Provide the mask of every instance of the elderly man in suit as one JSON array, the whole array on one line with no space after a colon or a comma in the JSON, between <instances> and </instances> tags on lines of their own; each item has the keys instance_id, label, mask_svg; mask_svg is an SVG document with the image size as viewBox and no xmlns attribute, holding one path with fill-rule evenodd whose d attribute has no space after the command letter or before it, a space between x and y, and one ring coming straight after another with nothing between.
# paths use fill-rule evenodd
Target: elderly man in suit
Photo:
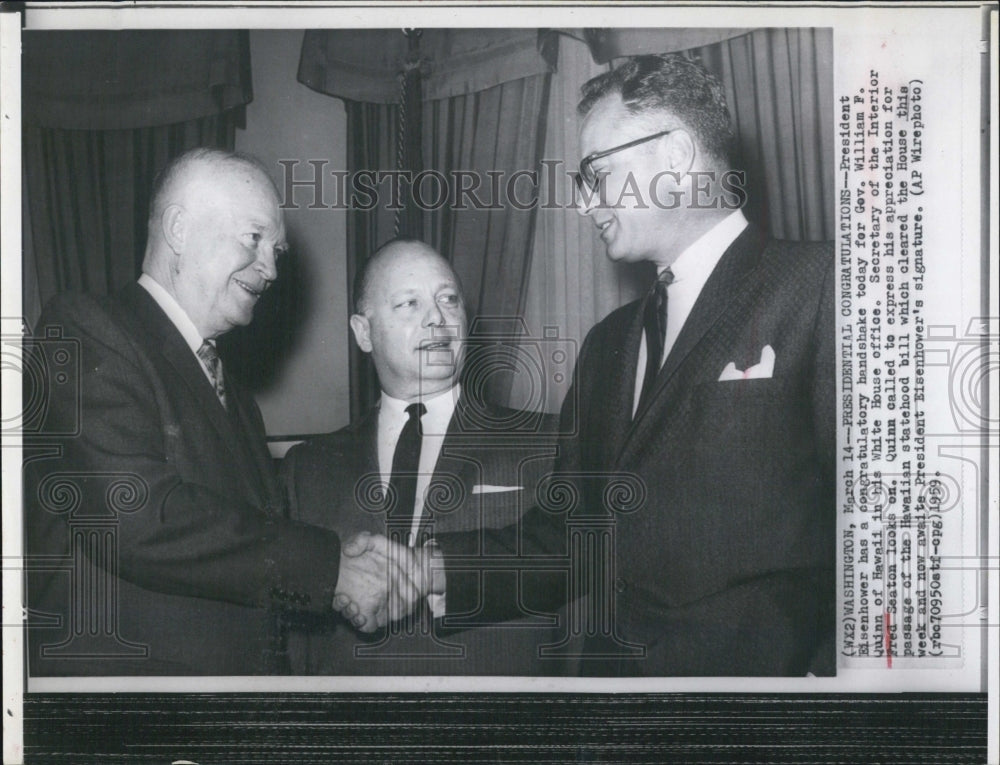
<instances>
[{"instance_id":1,"label":"elderly man in suit","mask_svg":"<svg viewBox=\"0 0 1000 765\"><path fill-rule=\"evenodd\" d=\"M613 561L588 582L594 610L613 615L611 627L589 631L580 672L603 675L796 675L833 673L835 506L834 260L829 244L771 241L736 209L745 199L732 174L735 138L721 88L704 68L677 55L638 56L585 84L581 104L580 212L593 220L612 260L655 263L659 277L644 298L615 310L591 330L582 346L568 402L580 401L578 420L561 423L560 431L576 433L563 444L556 469L579 483L581 501L573 512L615 516ZM515 555L565 555L568 535L566 517L536 507L515 527L484 535L487 544ZM449 563L454 556L483 554L479 536L438 535L445 573L420 585L446 594L448 611L480 607L479 587ZM643 486L645 505L631 513L615 513L607 505L606 487L616 476L636 478ZM503 604L491 603L488 611L499 619Z\"/></svg>"},{"instance_id":2,"label":"elderly man in suit","mask_svg":"<svg viewBox=\"0 0 1000 765\"><path fill-rule=\"evenodd\" d=\"M276 262L286 246L279 196L264 167L251 156L200 148L176 158L159 177L152 198L142 277L113 297L99 301L83 295L59 295L48 307L39 324L78 346L81 375L78 388L54 388L46 419L52 458L34 460L26 466L28 601L37 624L29 632L31 675L225 675L281 672L286 669L277 616L288 609L323 613L350 601L347 614L359 628L374 629L391 616L384 597L388 541L365 537L343 547L336 532L286 520L277 478L265 442L263 422L253 399L225 372L215 348L216 337L251 321L254 306L276 276Z\"/></svg>"},{"instance_id":3,"label":"elderly man in suit","mask_svg":"<svg viewBox=\"0 0 1000 765\"><path fill-rule=\"evenodd\" d=\"M531 504L537 479L550 470L553 445L541 432L555 430L549 418L485 404L459 383L468 338L464 299L456 275L448 262L431 247L417 240L397 239L385 244L369 258L357 281L350 325L359 347L373 358L382 393L377 405L358 422L293 448L282 462L293 518L344 533L387 533L416 548L435 534L510 525ZM301 621L289 636L292 671L307 674L541 674L562 672L559 661L540 661L536 647L552 640L552 617L530 618L518 591L538 588L537 574L495 571L479 582L485 591L508 601L517 619L491 629L439 632L430 617L445 606L433 600L411 620L368 638L356 635L338 617Z\"/></svg>"}]
</instances>

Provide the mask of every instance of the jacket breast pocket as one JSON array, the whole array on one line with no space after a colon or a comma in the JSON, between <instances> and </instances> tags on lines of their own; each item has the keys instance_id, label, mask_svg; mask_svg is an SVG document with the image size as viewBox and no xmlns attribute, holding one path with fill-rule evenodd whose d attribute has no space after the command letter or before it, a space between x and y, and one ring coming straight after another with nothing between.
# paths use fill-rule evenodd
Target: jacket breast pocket
<instances>
[{"instance_id":1,"label":"jacket breast pocket","mask_svg":"<svg viewBox=\"0 0 1000 765\"><path fill-rule=\"evenodd\" d=\"M789 395L794 381L787 377L772 377L770 378L755 378L743 380L712 381L696 385L693 390L693 398L696 403L700 401L724 404L731 403L735 405L756 402L766 403L768 399L779 400Z\"/></svg>"},{"instance_id":2,"label":"jacket breast pocket","mask_svg":"<svg viewBox=\"0 0 1000 765\"><path fill-rule=\"evenodd\" d=\"M435 521L437 533L475 530L483 528L501 528L515 523L527 508L532 498L529 492L519 489L509 491L485 493L468 493L461 504L453 508L437 508L432 515Z\"/></svg>"},{"instance_id":3,"label":"jacket breast pocket","mask_svg":"<svg viewBox=\"0 0 1000 765\"><path fill-rule=\"evenodd\" d=\"M693 388L689 404L691 416L687 421L689 438L713 452L727 445L740 449L753 449L781 433L790 421L798 418L801 405L797 398L794 380L778 377L768 378L704 383Z\"/></svg>"}]
</instances>

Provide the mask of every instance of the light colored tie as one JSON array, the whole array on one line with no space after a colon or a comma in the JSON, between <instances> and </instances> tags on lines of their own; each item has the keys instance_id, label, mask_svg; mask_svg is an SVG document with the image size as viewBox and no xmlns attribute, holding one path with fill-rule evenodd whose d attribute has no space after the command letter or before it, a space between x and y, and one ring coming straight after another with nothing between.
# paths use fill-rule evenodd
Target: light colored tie
<instances>
[{"instance_id":1,"label":"light colored tie","mask_svg":"<svg viewBox=\"0 0 1000 765\"><path fill-rule=\"evenodd\" d=\"M204 341L197 351L197 355L208 372L215 390L217 396L224 407L227 407L226 395L223 369L221 359L215 346L208 341Z\"/></svg>"}]
</instances>

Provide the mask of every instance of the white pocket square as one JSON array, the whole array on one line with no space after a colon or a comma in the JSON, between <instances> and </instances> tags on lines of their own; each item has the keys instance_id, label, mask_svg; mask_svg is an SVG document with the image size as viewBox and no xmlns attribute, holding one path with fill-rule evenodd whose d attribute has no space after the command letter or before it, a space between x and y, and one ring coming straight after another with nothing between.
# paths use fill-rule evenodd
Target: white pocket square
<instances>
[{"instance_id":1,"label":"white pocket square","mask_svg":"<svg viewBox=\"0 0 1000 765\"><path fill-rule=\"evenodd\" d=\"M753 379L764 379L773 377L774 367L776 356L772 347L768 344L762 348L760 362L744 370L738 370L734 362L730 362L723 370L717 381L723 381Z\"/></svg>"},{"instance_id":2,"label":"white pocket square","mask_svg":"<svg viewBox=\"0 0 1000 765\"><path fill-rule=\"evenodd\" d=\"M505 492L518 491L522 490L523 486L509 486L482 484L473 485L472 494L485 494Z\"/></svg>"}]
</instances>

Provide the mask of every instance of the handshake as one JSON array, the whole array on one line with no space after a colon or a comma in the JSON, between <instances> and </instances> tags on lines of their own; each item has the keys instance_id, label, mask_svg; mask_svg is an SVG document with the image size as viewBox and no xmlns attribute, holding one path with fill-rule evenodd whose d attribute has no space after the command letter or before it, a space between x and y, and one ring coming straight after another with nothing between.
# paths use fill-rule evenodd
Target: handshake
<instances>
[{"instance_id":1,"label":"handshake","mask_svg":"<svg viewBox=\"0 0 1000 765\"><path fill-rule=\"evenodd\" d=\"M342 543L338 578L332 605L357 629L363 632L372 632L406 616L413 611L419 601L429 595L444 594L444 572L436 555L436 546L431 542L420 548L411 548L395 543L384 536L361 532Z\"/></svg>"}]
</instances>

